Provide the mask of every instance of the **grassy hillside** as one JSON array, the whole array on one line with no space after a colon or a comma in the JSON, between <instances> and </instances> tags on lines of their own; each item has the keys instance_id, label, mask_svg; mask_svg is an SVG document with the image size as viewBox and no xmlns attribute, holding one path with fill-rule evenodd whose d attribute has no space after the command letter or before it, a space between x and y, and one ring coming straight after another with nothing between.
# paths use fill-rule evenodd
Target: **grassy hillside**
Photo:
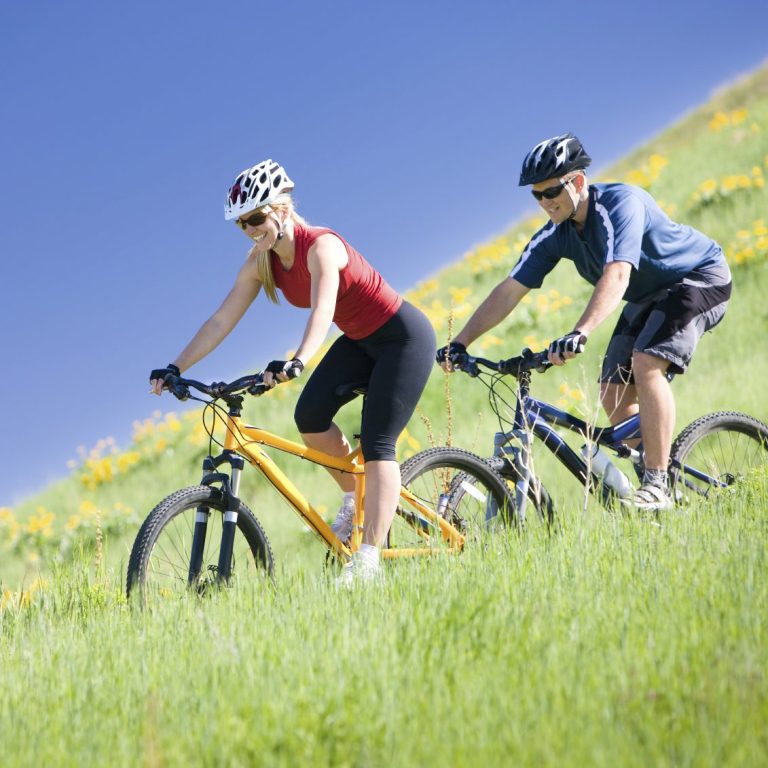
<instances>
[{"instance_id":1,"label":"grassy hillside","mask_svg":"<svg viewBox=\"0 0 768 768\"><path fill-rule=\"evenodd\" d=\"M385 585L365 593L337 594L323 567L323 549L300 525L277 495L247 469L240 494L263 523L278 560L277 590L224 594L141 615L128 609L121 596L129 547L144 516L168 492L197 482L208 442L199 411L168 411L134 424L134 440L126 447L106 438L76 461L70 477L12 509L0 508L0 655L5 661L0 716L5 764L411 765L437 764L756 765L766 761L767 680L766 509L768 490L759 478L746 494L670 517L659 527L583 505L578 486L543 456L536 459L563 522L560 535L500 536L450 562L404 563L389 568ZM702 413L729 407L766 418L768 232L768 66L714 96L712 100L602 173L599 180L620 179L646 187L675 219L698 227L721 242L734 273L734 295L727 318L701 345L688 375L675 379L679 430ZM449 337L512 265L531 234L545 221L532 206L532 215L417 286L407 296L429 314L441 340ZM460 374L446 377L436 367L418 411L398 445L402 456L447 441L488 455L496 426L482 385ZM563 263L501 326L478 341L473 351L493 359L537 347L574 325L592 289ZM535 394L599 421L596 377L613 321L607 321L578 360L534 380ZM292 383L247 403L246 420L297 438L291 415L300 384ZM322 470L288 458L280 464L332 516L339 494ZM348 434L356 430L360 406L352 403L341 416Z\"/></svg>"},{"instance_id":2,"label":"grassy hillside","mask_svg":"<svg viewBox=\"0 0 768 768\"><path fill-rule=\"evenodd\" d=\"M768 498L765 486L754 497L674 517L661 529L635 519L567 516L561 537L499 537L457 559L396 563L382 588L352 593L336 591L327 577L281 573L279 590L232 591L203 602L191 599L148 614L129 611L116 597L108 578L82 571L59 576L24 611L5 611L0 619L3 689L0 705L4 766L349 766L374 767L475 766L761 766L768 752L766 682L768 655L765 520L760 507Z\"/></svg>"},{"instance_id":3,"label":"grassy hillside","mask_svg":"<svg viewBox=\"0 0 768 768\"><path fill-rule=\"evenodd\" d=\"M679 428L704 412L724 408L740 409L765 419L768 415L768 402L759 383L768 378L768 356L760 354L768 327L768 313L763 295L768 264L768 194L764 181L768 173L768 67L730 88L602 174L600 180L621 179L646 187L674 218L699 228L721 242L734 271L734 298L725 321L701 345L689 374L676 380ZM112 559L124 559L136 526L160 498L178 487L196 483L207 442L198 412L157 412L134 428L134 442L119 448L109 437L99 443L73 468L71 477L12 509L0 508L0 545L3 554L0 587L16 590L22 580L28 585L53 562L65 560L74 547L92 546L96 528L109 538ZM438 330L438 339L447 339L451 322L455 332L487 293L505 275L530 236L546 219L538 212L505 233L473 249L454 264L416 286L407 297L425 310ZM436 368L421 406L399 446L403 457L434 442L452 442L484 454L491 451L494 421L481 386L461 375L446 379ZM477 343L472 350L490 357L515 355L523 346L538 347L574 324L592 290L566 262L557 268L541 290L532 292L512 317ZM602 353L614 322L608 321L591 338L587 353L575 363L536 381L536 393L591 416L598 414L596 380ZM313 546L273 492L255 484L255 474L247 473L245 497L266 526L280 556L288 547L303 549ZM247 419L296 437L291 415L300 384L290 384L248 404ZM338 505L337 492L321 471L299 464L292 469L305 487L310 483L330 515ZM558 476L558 467L547 468L548 485L555 496L574 493L570 479ZM354 432L359 420L358 404L351 404L341 418L348 432ZM162 406L173 409L175 403L166 396Z\"/></svg>"}]
</instances>

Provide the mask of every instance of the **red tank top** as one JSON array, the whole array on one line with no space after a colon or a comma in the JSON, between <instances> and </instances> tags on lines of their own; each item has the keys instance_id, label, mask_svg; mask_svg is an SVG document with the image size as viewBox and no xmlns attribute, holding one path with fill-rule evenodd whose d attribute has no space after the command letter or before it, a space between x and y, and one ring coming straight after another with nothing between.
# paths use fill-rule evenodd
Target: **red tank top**
<instances>
[{"instance_id":1,"label":"red tank top","mask_svg":"<svg viewBox=\"0 0 768 768\"><path fill-rule=\"evenodd\" d=\"M343 243L348 255L348 265L339 272L339 285L333 320L344 334L354 340L362 339L377 330L393 316L401 306L403 299L363 257L342 238L330 229L317 227L304 227L296 223L294 227L295 261L289 270L285 270L275 252L270 251L271 265L276 285L290 304L303 308L311 307L311 276L308 268L307 255L309 248L319 236L330 232Z\"/></svg>"}]
</instances>

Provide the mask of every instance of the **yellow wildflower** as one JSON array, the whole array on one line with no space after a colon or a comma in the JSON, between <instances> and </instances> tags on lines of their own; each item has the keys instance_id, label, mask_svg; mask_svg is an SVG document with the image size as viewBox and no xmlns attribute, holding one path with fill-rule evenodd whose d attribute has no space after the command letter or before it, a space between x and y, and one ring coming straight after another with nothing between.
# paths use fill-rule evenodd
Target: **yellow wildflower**
<instances>
[{"instance_id":1,"label":"yellow wildflower","mask_svg":"<svg viewBox=\"0 0 768 768\"><path fill-rule=\"evenodd\" d=\"M748 115L748 111L743 108L736 110L732 111L730 115L730 121L733 126L738 125L744 122Z\"/></svg>"},{"instance_id":2,"label":"yellow wildflower","mask_svg":"<svg viewBox=\"0 0 768 768\"><path fill-rule=\"evenodd\" d=\"M719 132L725 127L729 125L730 121L727 115L718 111L711 119L708 125L711 131L715 132Z\"/></svg>"},{"instance_id":3,"label":"yellow wildflower","mask_svg":"<svg viewBox=\"0 0 768 768\"><path fill-rule=\"evenodd\" d=\"M527 335L523 337L523 345L535 351L540 351L544 346L535 335Z\"/></svg>"},{"instance_id":4,"label":"yellow wildflower","mask_svg":"<svg viewBox=\"0 0 768 768\"><path fill-rule=\"evenodd\" d=\"M641 170L633 170L628 173L627 178L627 182L632 185L638 186L644 188L650 187L651 183L651 179L645 171Z\"/></svg>"},{"instance_id":5,"label":"yellow wildflower","mask_svg":"<svg viewBox=\"0 0 768 768\"><path fill-rule=\"evenodd\" d=\"M49 536L52 532L51 529L54 519L54 514L43 507L39 506L34 514L30 518L27 524L27 531L31 534L40 533L45 536Z\"/></svg>"}]
</instances>

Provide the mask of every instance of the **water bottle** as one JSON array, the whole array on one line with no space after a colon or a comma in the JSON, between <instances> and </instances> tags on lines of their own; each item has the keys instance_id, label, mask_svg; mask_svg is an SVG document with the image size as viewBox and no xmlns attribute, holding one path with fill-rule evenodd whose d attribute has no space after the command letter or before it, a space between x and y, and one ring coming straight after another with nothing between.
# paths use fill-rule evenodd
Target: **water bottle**
<instances>
[{"instance_id":1,"label":"water bottle","mask_svg":"<svg viewBox=\"0 0 768 768\"><path fill-rule=\"evenodd\" d=\"M611 462L608 456L595 444L586 444L581 447L581 454L591 469L592 473L598 477L614 493L621 498L627 498L633 493L633 488L627 476Z\"/></svg>"}]
</instances>

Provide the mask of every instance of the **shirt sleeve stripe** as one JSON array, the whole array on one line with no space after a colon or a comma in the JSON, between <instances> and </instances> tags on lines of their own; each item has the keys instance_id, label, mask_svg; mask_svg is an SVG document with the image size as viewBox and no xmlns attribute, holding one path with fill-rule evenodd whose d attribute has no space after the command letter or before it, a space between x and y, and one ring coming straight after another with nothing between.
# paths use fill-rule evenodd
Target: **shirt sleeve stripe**
<instances>
[{"instance_id":1,"label":"shirt sleeve stripe","mask_svg":"<svg viewBox=\"0 0 768 768\"><path fill-rule=\"evenodd\" d=\"M607 235L605 264L610 263L614 261L614 229L606 208L599 201L599 192L595 200L595 209L601 217Z\"/></svg>"},{"instance_id":2,"label":"shirt sleeve stripe","mask_svg":"<svg viewBox=\"0 0 768 768\"><path fill-rule=\"evenodd\" d=\"M535 247L545 239L555 233L555 226L551 221L550 224L539 232L528 244L524 250L519 260L509 273L509 277L514 277L521 269Z\"/></svg>"}]
</instances>

